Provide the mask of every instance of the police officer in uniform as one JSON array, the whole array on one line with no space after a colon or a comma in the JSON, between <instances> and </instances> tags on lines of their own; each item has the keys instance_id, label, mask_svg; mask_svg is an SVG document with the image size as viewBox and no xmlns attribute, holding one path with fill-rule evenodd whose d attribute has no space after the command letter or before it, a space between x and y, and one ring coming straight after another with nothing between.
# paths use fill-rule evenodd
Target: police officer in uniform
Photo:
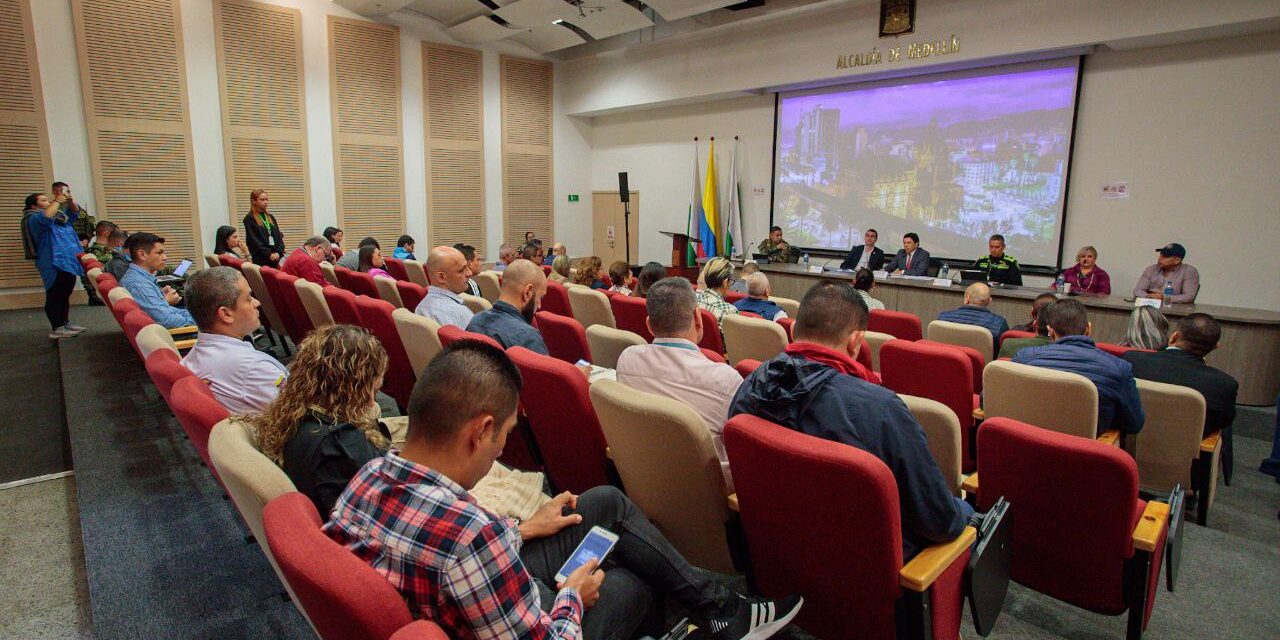
<instances>
[{"instance_id":1,"label":"police officer in uniform","mask_svg":"<svg viewBox=\"0 0 1280 640\"><path fill-rule=\"evenodd\" d=\"M782 239L782 229L778 226L773 226L767 239L760 242L757 248L757 253L766 254L770 263L781 263L794 262L798 260L799 254L794 252L791 246Z\"/></svg>"},{"instance_id":2,"label":"police officer in uniform","mask_svg":"<svg viewBox=\"0 0 1280 640\"><path fill-rule=\"evenodd\" d=\"M1022 278L1019 266L1016 259L1005 254L1006 243L1002 234L994 234L989 239L989 255L978 259L972 269L982 270L986 275L987 281L1007 285L1022 285Z\"/></svg>"}]
</instances>

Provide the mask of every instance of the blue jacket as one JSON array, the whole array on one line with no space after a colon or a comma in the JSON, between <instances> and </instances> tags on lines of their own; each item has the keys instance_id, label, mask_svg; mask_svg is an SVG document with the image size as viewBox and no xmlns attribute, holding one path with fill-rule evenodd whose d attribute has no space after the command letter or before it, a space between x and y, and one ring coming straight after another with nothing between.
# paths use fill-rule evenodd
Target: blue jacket
<instances>
[{"instance_id":1,"label":"blue jacket","mask_svg":"<svg viewBox=\"0 0 1280 640\"><path fill-rule=\"evenodd\" d=\"M889 467L897 482L901 510L904 560L913 556L923 547L953 539L961 533L973 511L968 504L951 495L928 446L924 432L902 401L890 390L841 373L826 365L784 352L756 369L743 383L730 404L729 417L742 413L754 415L809 435L850 445L877 456Z\"/></svg>"},{"instance_id":2,"label":"blue jacket","mask_svg":"<svg viewBox=\"0 0 1280 640\"><path fill-rule=\"evenodd\" d=\"M485 310L474 316L466 328L467 331L486 335L494 339L505 349L515 346L521 346L543 355L550 355L541 333L528 322L517 308L506 302L499 300L493 304L492 308Z\"/></svg>"},{"instance_id":3,"label":"blue jacket","mask_svg":"<svg viewBox=\"0 0 1280 640\"><path fill-rule=\"evenodd\" d=\"M393 251L393 257L397 259L404 260L408 259L411 260L416 260L416 256L401 246L397 246Z\"/></svg>"},{"instance_id":4,"label":"blue jacket","mask_svg":"<svg viewBox=\"0 0 1280 640\"><path fill-rule=\"evenodd\" d=\"M733 304L739 311L755 313L768 320L774 320L776 315L783 310L774 302L770 300L758 299L748 297L737 300Z\"/></svg>"},{"instance_id":5,"label":"blue jacket","mask_svg":"<svg viewBox=\"0 0 1280 640\"><path fill-rule=\"evenodd\" d=\"M1145 418L1131 363L1098 349L1093 339L1082 334L1063 337L1048 345L1021 349L1013 358L1013 362L1080 374L1092 381L1097 388L1099 396L1099 408L1098 427L1099 433L1114 427L1125 433L1138 433L1144 425Z\"/></svg>"},{"instance_id":6,"label":"blue jacket","mask_svg":"<svg viewBox=\"0 0 1280 640\"><path fill-rule=\"evenodd\" d=\"M1003 333L1009 330L1009 325L1003 317L996 314L986 307L967 305L952 310L942 312L939 316L939 320L983 327L993 335L993 346L996 353L1000 350L1000 339Z\"/></svg>"}]
</instances>

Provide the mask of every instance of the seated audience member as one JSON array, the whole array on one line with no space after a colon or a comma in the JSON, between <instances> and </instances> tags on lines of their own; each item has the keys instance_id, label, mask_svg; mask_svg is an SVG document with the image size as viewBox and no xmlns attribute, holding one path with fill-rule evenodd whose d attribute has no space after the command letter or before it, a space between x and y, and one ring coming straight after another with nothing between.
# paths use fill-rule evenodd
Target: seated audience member
<instances>
[{"instance_id":1,"label":"seated audience member","mask_svg":"<svg viewBox=\"0 0 1280 640\"><path fill-rule=\"evenodd\" d=\"M129 236L128 232L117 227L111 231L108 237L108 246L111 252L111 256L108 262L104 263L104 271L111 274L118 282L122 279L131 263L131 259L124 246Z\"/></svg>"},{"instance_id":2,"label":"seated audience member","mask_svg":"<svg viewBox=\"0 0 1280 640\"><path fill-rule=\"evenodd\" d=\"M728 290L733 269L733 265L726 259L722 257L716 257L707 261L701 273L700 280L705 285L696 295L698 306L711 312L719 324L726 315L740 314L738 308L724 300L725 294Z\"/></svg>"},{"instance_id":3,"label":"seated audience member","mask_svg":"<svg viewBox=\"0 0 1280 640\"><path fill-rule=\"evenodd\" d=\"M1126 433L1138 433L1144 424L1145 418L1131 365L1127 362L1098 349L1090 336L1091 328L1086 308L1080 301L1068 298L1053 302L1041 313L1048 314L1047 323L1051 344L1023 349L1013 358L1013 362L1080 374L1092 381L1098 390L1099 404L1098 433L1114 428Z\"/></svg>"},{"instance_id":4,"label":"seated audience member","mask_svg":"<svg viewBox=\"0 0 1280 640\"><path fill-rule=\"evenodd\" d=\"M903 235L903 249L899 250L895 256L884 268L893 275L923 276L927 274L931 259L929 252L919 247L919 237L916 233L912 232Z\"/></svg>"},{"instance_id":5,"label":"seated audience member","mask_svg":"<svg viewBox=\"0 0 1280 640\"><path fill-rule=\"evenodd\" d=\"M1076 264L1060 273L1065 282L1071 284L1071 293L1089 293L1101 295L1108 295L1112 292L1108 273L1097 266L1097 250L1091 246L1085 246L1078 251Z\"/></svg>"},{"instance_id":6,"label":"seated audience member","mask_svg":"<svg viewBox=\"0 0 1280 640\"><path fill-rule=\"evenodd\" d=\"M1030 324L1018 329L1020 331L1029 331L1037 335L1029 338L1006 338L1001 341L997 358L1012 358L1020 351L1025 348L1047 345L1052 342L1048 336L1048 318L1046 314L1048 306L1057 300L1057 296L1053 294L1040 294L1033 302Z\"/></svg>"},{"instance_id":7,"label":"seated audience member","mask_svg":"<svg viewBox=\"0 0 1280 640\"><path fill-rule=\"evenodd\" d=\"M652 261L645 264L641 269L636 280L636 286L631 295L634 297L645 298L649 289L652 285L666 277L666 267L657 262Z\"/></svg>"},{"instance_id":8,"label":"seated audience member","mask_svg":"<svg viewBox=\"0 0 1280 640\"><path fill-rule=\"evenodd\" d=\"M771 287L766 275L761 272L755 272L746 277L748 284L748 296L732 303L741 312L749 312L754 313L766 319L776 321L787 317L786 312L780 308L777 304L769 299L771 295Z\"/></svg>"},{"instance_id":9,"label":"seated audience member","mask_svg":"<svg viewBox=\"0 0 1280 640\"><path fill-rule=\"evenodd\" d=\"M692 287L686 279L677 276L660 280L649 288L646 297L647 325L655 337L651 344L630 346L619 355L617 366L617 380L630 387L681 401L693 408L702 419L708 429L730 491L734 489L723 443L723 429L730 401L742 383L742 376L730 365L709 360L697 345L704 329Z\"/></svg>"},{"instance_id":10,"label":"seated audience member","mask_svg":"<svg viewBox=\"0 0 1280 640\"><path fill-rule=\"evenodd\" d=\"M1233 456L1232 429L1239 384L1232 376L1207 364L1204 358L1218 347L1221 336L1221 326L1212 316L1202 313L1194 313L1180 319L1165 348L1154 353L1128 351L1121 357L1133 366L1133 374L1138 378L1188 387L1197 391L1204 397L1206 404L1206 417L1203 430L1204 437L1221 430L1223 436L1222 462L1225 476L1229 482Z\"/></svg>"},{"instance_id":11,"label":"seated audience member","mask_svg":"<svg viewBox=\"0 0 1280 640\"><path fill-rule=\"evenodd\" d=\"M535 232L531 231L527 231L524 236L523 246L526 246L540 242L536 237Z\"/></svg>"},{"instance_id":12,"label":"seated audience member","mask_svg":"<svg viewBox=\"0 0 1280 640\"><path fill-rule=\"evenodd\" d=\"M165 267L165 240L155 234L140 232L129 236L125 248L131 259L126 272L119 282L132 296L141 308L157 323L169 329L195 325L194 319L187 310L179 307L182 298L171 286L159 287L155 273Z\"/></svg>"},{"instance_id":13,"label":"seated audience member","mask_svg":"<svg viewBox=\"0 0 1280 640\"><path fill-rule=\"evenodd\" d=\"M767 638L787 624L803 604L799 597L767 602L742 597L691 566L623 493L612 487L597 487L578 495L561 493L525 521L500 517L479 506L468 492L489 472L516 423L516 409L522 383L519 370L502 351L471 340L449 346L427 366L410 399L408 437L402 447L366 464L343 492L324 531L386 577L399 590L414 617L433 620L454 638L632 638L651 609L668 597L707 621L712 639ZM619 534L606 572L592 559L557 585L554 575L594 525Z\"/></svg>"},{"instance_id":14,"label":"seated audience member","mask_svg":"<svg viewBox=\"0 0 1280 640\"><path fill-rule=\"evenodd\" d=\"M314 331L302 342L289 366L289 375L276 398L264 412L249 417L248 422L256 429L259 449L284 470L299 491L310 498L323 518L328 519L338 498L350 481L367 462L383 455L391 441L387 429L378 421L379 409L375 397L388 366L388 358L380 342L364 328L351 325L332 325Z\"/></svg>"},{"instance_id":15,"label":"seated audience member","mask_svg":"<svg viewBox=\"0 0 1280 640\"><path fill-rule=\"evenodd\" d=\"M976 260L972 268L986 272L986 281L1008 285L1022 285L1022 279L1019 265L1016 259L1005 253L1006 245L1004 236L1000 234L993 234L989 239L989 254Z\"/></svg>"},{"instance_id":16,"label":"seated audience member","mask_svg":"<svg viewBox=\"0 0 1280 640\"><path fill-rule=\"evenodd\" d=\"M869 310L883 310L886 308L883 302L873 297L870 292L876 288L874 273L870 270L866 268L861 268L855 273L852 285L866 304Z\"/></svg>"},{"instance_id":17,"label":"seated audience member","mask_svg":"<svg viewBox=\"0 0 1280 640\"><path fill-rule=\"evenodd\" d=\"M595 256L588 256L580 260L573 281L573 283L599 290L606 290L609 288L605 284L603 279L606 275L603 269L601 259Z\"/></svg>"},{"instance_id":18,"label":"seated audience member","mask_svg":"<svg viewBox=\"0 0 1280 640\"><path fill-rule=\"evenodd\" d=\"M518 257L516 250L509 244L504 243L499 246L499 257L494 266L493 271L500 273L504 272L507 267Z\"/></svg>"},{"instance_id":19,"label":"seated audience member","mask_svg":"<svg viewBox=\"0 0 1280 640\"><path fill-rule=\"evenodd\" d=\"M360 248L359 253L357 271L363 272L375 277L379 276L394 279L385 269L385 262L379 248L371 245L367 245Z\"/></svg>"},{"instance_id":20,"label":"seated audience member","mask_svg":"<svg viewBox=\"0 0 1280 640\"><path fill-rule=\"evenodd\" d=\"M609 290L619 293L624 296L632 296L632 289L628 286L628 282L631 278L630 265L623 261L615 261L610 266L608 272L612 285Z\"/></svg>"},{"instance_id":21,"label":"seated audience member","mask_svg":"<svg viewBox=\"0 0 1280 640\"><path fill-rule=\"evenodd\" d=\"M107 221L99 221L95 227L95 236L87 248L86 251L94 256L104 267L110 261L113 256L110 241L110 235L117 227L114 223Z\"/></svg>"},{"instance_id":22,"label":"seated audience member","mask_svg":"<svg viewBox=\"0 0 1280 640\"><path fill-rule=\"evenodd\" d=\"M476 314L466 328L467 331L483 334L495 339L504 349L514 346L521 346L543 355L550 355L541 334L532 324L534 316L546 291L546 278L540 266L526 260L515 260L507 269L502 280L499 298L491 308Z\"/></svg>"},{"instance_id":23,"label":"seated audience member","mask_svg":"<svg viewBox=\"0 0 1280 640\"><path fill-rule=\"evenodd\" d=\"M426 265L427 274L430 284L427 294L414 310L416 314L430 318L441 325L452 325L465 330L475 316L459 295L467 292L470 272L464 254L453 247L439 246L430 251Z\"/></svg>"},{"instance_id":24,"label":"seated audience member","mask_svg":"<svg viewBox=\"0 0 1280 640\"><path fill-rule=\"evenodd\" d=\"M747 262L742 265L738 272L738 278L732 281L729 288L729 292L744 294L748 293L747 283L747 279L751 274L760 272L759 264L753 262Z\"/></svg>"},{"instance_id":25,"label":"seated audience member","mask_svg":"<svg viewBox=\"0 0 1280 640\"><path fill-rule=\"evenodd\" d=\"M554 258L562 255L567 257L567 250L564 244L558 242L553 244L551 252L545 256L542 264L547 265L553 264Z\"/></svg>"},{"instance_id":26,"label":"seated audience member","mask_svg":"<svg viewBox=\"0 0 1280 640\"><path fill-rule=\"evenodd\" d=\"M344 233L342 229L330 226L325 228L322 234L331 244L331 250L340 257L343 252L341 248L341 244L344 237Z\"/></svg>"},{"instance_id":27,"label":"seated audience member","mask_svg":"<svg viewBox=\"0 0 1280 640\"><path fill-rule=\"evenodd\" d=\"M319 264L329 258L330 252L329 241L322 236L313 236L304 241L303 245L295 250L285 259L280 268L281 272L286 273L324 287L330 284L324 276Z\"/></svg>"},{"instance_id":28,"label":"seated audience member","mask_svg":"<svg viewBox=\"0 0 1280 640\"><path fill-rule=\"evenodd\" d=\"M963 306L953 310L942 312L939 316L940 320L983 327L993 335L993 346L995 350L999 350L1001 335L1009 329L1007 321L1003 317L996 314L989 309L991 298L991 291L988 285L980 282L972 284L966 289Z\"/></svg>"},{"instance_id":29,"label":"seated audience member","mask_svg":"<svg viewBox=\"0 0 1280 640\"><path fill-rule=\"evenodd\" d=\"M559 255L553 259L551 264L552 270L548 277L549 280L557 282L563 285L571 282L572 277L571 264L570 260L567 256Z\"/></svg>"},{"instance_id":30,"label":"seated audience member","mask_svg":"<svg viewBox=\"0 0 1280 640\"><path fill-rule=\"evenodd\" d=\"M244 339L259 327L259 301L253 298L249 285L241 273L230 267L213 267L196 272L187 279L184 287L187 297L187 307L199 329L196 345L182 360L183 365L207 384L218 401L232 414L244 414L265 411L277 395L279 387L287 377L287 368L273 357L256 349L253 343Z\"/></svg>"},{"instance_id":31,"label":"seated audience member","mask_svg":"<svg viewBox=\"0 0 1280 640\"><path fill-rule=\"evenodd\" d=\"M453 248L461 252L464 258L468 269L467 288L463 293L467 293L474 296L482 297L481 291L478 285L473 278L477 274L481 272L482 268L480 257L473 246L462 243L455 243Z\"/></svg>"},{"instance_id":32,"label":"seated audience member","mask_svg":"<svg viewBox=\"0 0 1280 640\"><path fill-rule=\"evenodd\" d=\"M1169 329L1169 321L1160 310L1150 306L1138 306L1131 311L1125 337L1119 344L1123 346L1153 351L1165 347L1168 343L1167 337Z\"/></svg>"},{"instance_id":33,"label":"seated audience member","mask_svg":"<svg viewBox=\"0 0 1280 640\"><path fill-rule=\"evenodd\" d=\"M234 227L227 225L223 225L218 228L215 239L214 255L222 255L226 254L238 259L245 260L248 255L247 249L244 245L239 236L238 230Z\"/></svg>"},{"instance_id":34,"label":"seated audience member","mask_svg":"<svg viewBox=\"0 0 1280 640\"><path fill-rule=\"evenodd\" d=\"M1186 251L1182 244L1171 243L1158 249L1156 263L1147 267L1140 276L1133 290L1133 296L1161 299L1166 303L1193 303L1200 287L1198 270L1193 266L1184 263ZM1167 283L1173 286L1173 295L1166 300L1163 292Z\"/></svg>"},{"instance_id":35,"label":"seated audience member","mask_svg":"<svg viewBox=\"0 0 1280 640\"><path fill-rule=\"evenodd\" d=\"M416 260L414 253L416 244L413 238L407 234L398 237L397 245L393 252L393 257L402 260Z\"/></svg>"},{"instance_id":36,"label":"seated audience member","mask_svg":"<svg viewBox=\"0 0 1280 640\"><path fill-rule=\"evenodd\" d=\"M870 372L855 360L867 327L869 312L860 296L848 284L822 280L805 294L794 326L795 342L747 377L730 404L729 417L745 412L806 434L854 446L882 459L896 478L900 500L904 561L926 546L956 538L961 533L974 511L967 503L952 495L929 449L924 432L901 399L890 390L868 381Z\"/></svg>"},{"instance_id":37,"label":"seated audience member","mask_svg":"<svg viewBox=\"0 0 1280 640\"><path fill-rule=\"evenodd\" d=\"M544 251L540 243L533 243L523 247L520 254L520 258L528 260L532 262L536 265L541 265L545 257Z\"/></svg>"},{"instance_id":38,"label":"seated audience member","mask_svg":"<svg viewBox=\"0 0 1280 640\"><path fill-rule=\"evenodd\" d=\"M880 270L883 266L885 261L884 251L875 246L878 239L878 232L874 229L868 229L864 234L864 245L853 246L840 266L841 269L852 270L868 269L872 271Z\"/></svg>"},{"instance_id":39,"label":"seated audience member","mask_svg":"<svg viewBox=\"0 0 1280 640\"><path fill-rule=\"evenodd\" d=\"M369 245L380 249L380 245L376 239L372 237L364 237L355 250L348 251L344 251L343 255L336 261L335 266L341 266L350 270L355 271L359 270L359 249Z\"/></svg>"}]
</instances>

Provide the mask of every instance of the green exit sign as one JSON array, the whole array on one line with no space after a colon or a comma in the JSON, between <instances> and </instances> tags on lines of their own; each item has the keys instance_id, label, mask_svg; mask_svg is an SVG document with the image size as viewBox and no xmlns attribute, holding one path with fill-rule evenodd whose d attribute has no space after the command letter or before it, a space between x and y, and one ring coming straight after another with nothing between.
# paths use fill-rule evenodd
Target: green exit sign
<instances>
[{"instance_id":1,"label":"green exit sign","mask_svg":"<svg viewBox=\"0 0 1280 640\"><path fill-rule=\"evenodd\" d=\"M579 202L579 194L569 194L568 197L568 202Z\"/></svg>"}]
</instances>

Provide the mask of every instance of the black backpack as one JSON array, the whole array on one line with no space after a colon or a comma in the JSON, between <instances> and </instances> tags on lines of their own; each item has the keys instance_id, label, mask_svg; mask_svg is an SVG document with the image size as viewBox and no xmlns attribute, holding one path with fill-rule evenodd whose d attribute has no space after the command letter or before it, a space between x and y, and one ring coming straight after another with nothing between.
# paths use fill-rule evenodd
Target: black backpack
<instances>
[{"instance_id":1,"label":"black backpack","mask_svg":"<svg viewBox=\"0 0 1280 640\"><path fill-rule=\"evenodd\" d=\"M21 218L21 234L24 256L27 260L36 260L38 256L36 242L31 232L29 222L32 215L42 215L42 213L35 210L27 210Z\"/></svg>"}]
</instances>

